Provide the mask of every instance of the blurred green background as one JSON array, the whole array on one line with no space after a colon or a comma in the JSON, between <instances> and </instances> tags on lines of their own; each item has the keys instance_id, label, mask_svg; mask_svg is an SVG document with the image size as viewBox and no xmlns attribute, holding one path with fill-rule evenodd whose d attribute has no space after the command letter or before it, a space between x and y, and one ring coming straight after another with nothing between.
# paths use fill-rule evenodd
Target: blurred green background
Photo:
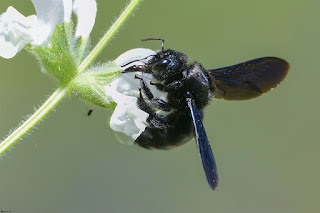
<instances>
[{"instance_id":1,"label":"blurred green background","mask_svg":"<svg viewBox=\"0 0 320 213\"><path fill-rule=\"evenodd\" d=\"M272 91L256 99L248 101L233 101L214 100L205 110L205 126L217 161L220 180L218 188L212 192L206 181L197 149L194 141L170 151L150 151L134 146L128 146L118 143L108 124L108 120L112 112L91 106L73 95L67 98L42 122L28 135L15 145L0 161L0 210L9 210L14 213L23 212L111 212L120 213L169 212L270 213L301 213L320 213L320 177L319 134L320 130L319 111L320 45L320 1L316 0L214 0L210 1L170 0L152 1L145 0L117 35L98 57L96 63L111 60L127 50L138 47L160 49L160 42L139 42L141 38L156 37L165 38L165 48L173 48L189 55L191 61L197 60L208 68L217 68L264 56L276 56L288 60L291 66L288 76L282 84ZM36 60L23 50L12 60L0 59L1 74L0 83L0 135L5 136L48 97L57 87L56 80L42 73ZM96 43L127 3L127 0L98 0L98 13L92 35L92 45ZM31 0L0 0L0 13L4 12L10 4L25 15L35 14ZM89 109L94 110L91 116L86 116Z\"/></svg>"}]
</instances>

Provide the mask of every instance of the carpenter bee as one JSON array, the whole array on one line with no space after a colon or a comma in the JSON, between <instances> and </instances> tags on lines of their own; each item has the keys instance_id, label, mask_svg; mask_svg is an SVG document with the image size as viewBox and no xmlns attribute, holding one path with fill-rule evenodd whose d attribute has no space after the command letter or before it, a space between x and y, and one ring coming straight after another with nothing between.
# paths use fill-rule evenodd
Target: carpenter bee
<instances>
[{"instance_id":1,"label":"carpenter bee","mask_svg":"<svg viewBox=\"0 0 320 213\"><path fill-rule=\"evenodd\" d=\"M252 60L223 68L213 69L205 69L199 62L188 63L188 56L182 53L171 49L164 49L164 40L156 38L149 38L142 41L155 40L162 40L162 50L158 51L155 55L148 56L148 61L141 65L131 65L129 64L139 60L132 61L125 65L124 73L133 72L137 72L148 73L152 75L152 81L147 83L142 76L135 75L135 78L140 81L140 95L137 100L137 106L149 115L147 119L148 125L135 141L139 145L144 148L166 149L186 143L193 137L195 137L206 176L208 182L212 189L216 188L218 181L218 175L215 160L202 122L203 116L203 109L209 102L213 98L231 100L244 100L257 97L275 87L284 79L288 72L289 65L285 60L274 57L265 57ZM166 93L168 98L164 100L154 96L150 89L149 84ZM160 114L156 112L156 108L167 113Z\"/></svg>"}]
</instances>

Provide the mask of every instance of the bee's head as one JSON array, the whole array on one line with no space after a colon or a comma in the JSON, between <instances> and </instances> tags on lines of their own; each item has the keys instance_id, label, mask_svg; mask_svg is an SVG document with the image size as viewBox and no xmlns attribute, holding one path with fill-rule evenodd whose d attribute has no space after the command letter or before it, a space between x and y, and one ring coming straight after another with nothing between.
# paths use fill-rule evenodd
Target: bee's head
<instances>
[{"instance_id":1,"label":"bee's head","mask_svg":"<svg viewBox=\"0 0 320 213\"><path fill-rule=\"evenodd\" d=\"M170 49L166 49L168 50L161 51L154 57L150 63L151 69L151 71L155 78L156 78L163 81L164 80L173 80L178 77L179 78L187 63L187 56L179 52Z\"/></svg>"}]
</instances>

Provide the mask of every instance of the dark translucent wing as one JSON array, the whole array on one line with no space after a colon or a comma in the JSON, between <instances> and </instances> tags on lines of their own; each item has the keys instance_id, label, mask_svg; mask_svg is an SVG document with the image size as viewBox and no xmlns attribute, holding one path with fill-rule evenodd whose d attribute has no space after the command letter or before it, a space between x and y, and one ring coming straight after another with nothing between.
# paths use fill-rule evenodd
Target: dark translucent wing
<instances>
[{"instance_id":1,"label":"dark translucent wing","mask_svg":"<svg viewBox=\"0 0 320 213\"><path fill-rule=\"evenodd\" d=\"M210 73L213 77L215 83L218 88L215 93L215 98L222 98L228 100L244 100L253 98L257 97L275 87L285 78L288 72L289 68L289 64L284 60L279 58L273 57L265 57L252 60L231 66L227 67L209 70Z\"/></svg>"},{"instance_id":2,"label":"dark translucent wing","mask_svg":"<svg viewBox=\"0 0 320 213\"><path fill-rule=\"evenodd\" d=\"M214 157L202 122L202 117L194 102L191 98L187 99L188 104L192 117L194 125L195 133L196 140L203 166L206 176L208 182L212 189L215 189L218 183L218 177L216 165Z\"/></svg>"}]
</instances>

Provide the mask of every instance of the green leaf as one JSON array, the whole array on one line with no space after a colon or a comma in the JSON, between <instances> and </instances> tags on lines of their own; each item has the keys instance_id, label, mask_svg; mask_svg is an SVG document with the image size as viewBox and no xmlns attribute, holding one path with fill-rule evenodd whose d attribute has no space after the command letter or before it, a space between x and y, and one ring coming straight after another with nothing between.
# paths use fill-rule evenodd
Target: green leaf
<instances>
[{"instance_id":1,"label":"green leaf","mask_svg":"<svg viewBox=\"0 0 320 213\"><path fill-rule=\"evenodd\" d=\"M89 68L87 72L81 74L74 79L70 82L70 86L75 93L85 100L91 103L101 107L110 108L114 109L116 105L111 98L105 92L104 86L114 80L118 75L120 71L120 67L111 62L112 63L107 63L93 68Z\"/></svg>"},{"instance_id":2,"label":"green leaf","mask_svg":"<svg viewBox=\"0 0 320 213\"><path fill-rule=\"evenodd\" d=\"M74 45L75 49L74 47L76 54L77 64L80 64L87 54L88 44L89 43L88 40L90 38L83 38L82 36L80 37L75 41Z\"/></svg>"},{"instance_id":3,"label":"green leaf","mask_svg":"<svg viewBox=\"0 0 320 213\"><path fill-rule=\"evenodd\" d=\"M51 43L50 47L30 47L28 48L31 52L35 54L46 71L59 79L62 83L66 83L72 80L76 76L77 72L77 68L81 62L83 58L87 45L88 39L81 39L73 43L72 30L72 23L65 23L61 25L56 25L53 33L51 39ZM80 50L77 49L80 48Z\"/></svg>"}]
</instances>

